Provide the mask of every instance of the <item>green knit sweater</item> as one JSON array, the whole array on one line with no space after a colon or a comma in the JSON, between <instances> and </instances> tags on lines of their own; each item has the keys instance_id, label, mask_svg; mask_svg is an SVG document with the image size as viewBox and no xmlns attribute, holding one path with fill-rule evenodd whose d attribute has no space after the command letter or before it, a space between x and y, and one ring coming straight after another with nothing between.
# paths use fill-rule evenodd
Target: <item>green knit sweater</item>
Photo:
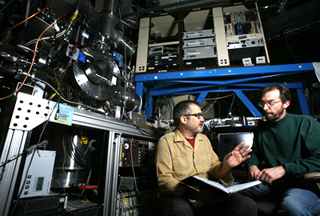
<instances>
[{"instance_id":1,"label":"green knit sweater","mask_svg":"<svg viewBox=\"0 0 320 216\"><path fill-rule=\"evenodd\" d=\"M256 129L254 136L253 152L251 153L251 157L247 162L249 166L254 165L259 166L264 160L266 168L275 167L281 165L283 165L286 171L286 176L289 176L297 178L301 178L304 174L312 172L320 172L320 123L310 116L287 114L284 118L277 122L261 122Z\"/></svg>"}]
</instances>

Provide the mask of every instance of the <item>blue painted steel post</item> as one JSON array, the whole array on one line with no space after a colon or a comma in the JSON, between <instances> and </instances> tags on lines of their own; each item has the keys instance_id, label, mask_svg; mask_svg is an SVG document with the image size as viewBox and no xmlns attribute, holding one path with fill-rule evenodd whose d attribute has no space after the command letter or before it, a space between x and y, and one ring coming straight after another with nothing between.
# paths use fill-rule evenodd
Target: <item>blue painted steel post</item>
<instances>
[{"instance_id":1,"label":"blue painted steel post","mask_svg":"<svg viewBox=\"0 0 320 216\"><path fill-rule=\"evenodd\" d=\"M251 112L254 116L262 116L262 115L258 110L251 102L243 93L242 91L238 90L234 90L235 93L247 107Z\"/></svg>"},{"instance_id":2,"label":"blue painted steel post","mask_svg":"<svg viewBox=\"0 0 320 216\"><path fill-rule=\"evenodd\" d=\"M296 89L298 98L301 111L302 114L305 115L310 115L310 112L308 106L307 100L305 95L304 90L303 88L298 88Z\"/></svg>"},{"instance_id":3,"label":"blue painted steel post","mask_svg":"<svg viewBox=\"0 0 320 216\"><path fill-rule=\"evenodd\" d=\"M151 95L148 97L146 104L147 102L146 108L146 112L145 114L147 118L151 118L152 116L153 101L153 99Z\"/></svg>"},{"instance_id":4,"label":"blue painted steel post","mask_svg":"<svg viewBox=\"0 0 320 216\"><path fill-rule=\"evenodd\" d=\"M196 101L201 104L202 104L202 103L207 95L208 93L208 91L203 91L205 92L201 92Z\"/></svg>"}]
</instances>

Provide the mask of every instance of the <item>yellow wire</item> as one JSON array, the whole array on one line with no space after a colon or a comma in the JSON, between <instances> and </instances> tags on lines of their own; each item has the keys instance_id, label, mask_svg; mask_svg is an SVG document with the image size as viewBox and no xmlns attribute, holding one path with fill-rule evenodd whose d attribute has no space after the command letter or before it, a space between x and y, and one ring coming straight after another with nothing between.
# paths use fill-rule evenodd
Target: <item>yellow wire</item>
<instances>
[{"instance_id":1,"label":"yellow wire","mask_svg":"<svg viewBox=\"0 0 320 216\"><path fill-rule=\"evenodd\" d=\"M80 20L81 16L81 14L78 14L79 17L75 20L73 21L76 22L79 20Z\"/></svg>"},{"instance_id":2,"label":"yellow wire","mask_svg":"<svg viewBox=\"0 0 320 216\"><path fill-rule=\"evenodd\" d=\"M60 74L60 77L58 78L56 72L55 72L59 67L60 63L59 61L57 67L53 69L53 72L55 76L56 81L58 86L57 91L59 91L63 97L65 97L60 87L61 87L61 83L62 79L60 81L59 79L61 78L62 74Z\"/></svg>"},{"instance_id":3,"label":"yellow wire","mask_svg":"<svg viewBox=\"0 0 320 216\"><path fill-rule=\"evenodd\" d=\"M69 202L67 202L70 206L80 208L78 207L82 207L85 203L91 202L87 199L82 201L84 203L80 205L74 205Z\"/></svg>"},{"instance_id":4,"label":"yellow wire","mask_svg":"<svg viewBox=\"0 0 320 216\"><path fill-rule=\"evenodd\" d=\"M59 81L57 77L57 75L55 71L59 68L60 62L59 60L57 67L53 69L53 73L54 73L56 81L57 83Z\"/></svg>"}]
</instances>

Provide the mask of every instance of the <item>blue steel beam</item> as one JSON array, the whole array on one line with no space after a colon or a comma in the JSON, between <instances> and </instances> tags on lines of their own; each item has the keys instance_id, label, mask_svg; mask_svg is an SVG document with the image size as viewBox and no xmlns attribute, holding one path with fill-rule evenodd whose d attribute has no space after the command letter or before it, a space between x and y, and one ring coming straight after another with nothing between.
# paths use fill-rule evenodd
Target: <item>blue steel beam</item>
<instances>
[{"instance_id":1,"label":"blue steel beam","mask_svg":"<svg viewBox=\"0 0 320 216\"><path fill-rule=\"evenodd\" d=\"M198 97L197 97L196 101L201 104L202 104L203 101L206 97L209 92L207 91L203 91L203 93L202 91Z\"/></svg>"},{"instance_id":2,"label":"blue steel beam","mask_svg":"<svg viewBox=\"0 0 320 216\"><path fill-rule=\"evenodd\" d=\"M208 78L205 79L207 80L198 80L200 79L194 80L189 80L191 79L185 80L171 80L161 81L164 83L177 83L182 84L180 83L201 84L207 84L220 85L233 84L231 83L244 82L253 81L253 80L270 78L282 76L287 75L292 75L300 73L298 72L290 72L292 73L284 74L276 74L260 76L251 77L247 78L249 77L238 79L220 80L219 81L213 80L208 80Z\"/></svg>"},{"instance_id":3,"label":"blue steel beam","mask_svg":"<svg viewBox=\"0 0 320 216\"><path fill-rule=\"evenodd\" d=\"M193 87L195 86L189 87L180 87L169 89L157 90L153 90L152 93L153 96L168 95L172 95L180 93L183 93L188 94L187 92L193 91L195 90L199 90L207 88L211 88L214 86L210 85L206 85L208 86L199 86Z\"/></svg>"},{"instance_id":4,"label":"blue steel beam","mask_svg":"<svg viewBox=\"0 0 320 216\"><path fill-rule=\"evenodd\" d=\"M175 95L200 93L198 100L202 102L208 92L237 91L242 99L240 100L247 100L238 91L243 91L258 90L253 88L262 87L273 83L246 83L254 80L287 75L306 72L315 70L312 63L303 63L299 64L278 65L272 66L260 66L240 68L224 68L205 70L178 72L151 74L146 74L136 75L135 79L137 88L136 91L141 97L146 90L144 83L152 82L154 86L148 98L147 112L147 116L152 114L152 96L165 95ZM300 103L301 109L303 113L309 113L309 111L305 105L306 100L304 95L303 88L297 91ZM178 83L191 83L200 85L207 84L211 85L171 88ZM222 85L236 86L241 87L241 90L237 89L211 89ZM287 84L288 88L299 88L298 85L303 85L300 83L293 83L295 82ZM231 78L229 80L221 81L215 81L209 80L215 77ZM249 75L255 75L255 77L236 79L232 80L233 76L246 76ZM248 109L254 114L258 116L258 113L252 107ZM193 78L201 79L196 81L190 80L185 80ZM162 82L161 84L157 84L157 82Z\"/></svg>"},{"instance_id":5,"label":"blue steel beam","mask_svg":"<svg viewBox=\"0 0 320 216\"><path fill-rule=\"evenodd\" d=\"M206 92L210 93L217 92L231 92L236 90L240 90L238 89L210 89L212 90L207 90L203 92L207 93ZM199 90L200 91L195 91L183 92L175 94L176 93L169 94L165 94L168 95L174 96L181 95L196 94L200 94L204 91L201 91ZM239 89L242 91L258 91L261 89L259 88L252 88L248 89Z\"/></svg>"},{"instance_id":6,"label":"blue steel beam","mask_svg":"<svg viewBox=\"0 0 320 216\"><path fill-rule=\"evenodd\" d=\"M264 75L278 73L284 74L294 72L298 72L303 73L307 71L313 71L314 69L312 63L302 63L298 64L290 64L282 65L262 66L246 67L234 68L221 68L217 69L197 70L178 72L172 72L152 74L140 74L135 76L135 82L156 81L161 81L171 79L179 79L198 78L221 77L243 76L254 75Z\"/></svg>"},{"instance_id":7,"label":"blue steel beam","mask_svg":"<svg viewBox=\"0 0 320 216\"><path fill-rule=\"evenodd\" d=\"M263 76L238 79L229 80L223 81L203 81L199 80L193 81L188 81L184 80L180 81L174 81L177 83L183 83L202 84L209 84L212 86L202 86L200 89L203 88L212 88L216 86L223 86L227 85L234 86L249 86L253 85L252 83L244 84L235 84L241 82L246 82L263 79L276 77L277 76L281 76L281 74L276 74L274 75ZM178 93L179 92L190 91L191 88L199 89L198 84L197 86L189 87L190 88L183 87L169 88L169 86L168 85L164 85L162 89L160 84L157 89L156 87L153 94L154 96L158 95L162 95L169 94L172 92ZM172 86L171 84L170 87Z\"/></svg>"},{"instance_id":8,"label":"blue steel beam","mask_svg":"<svg viewBox=\"0 0 320 216\"><path fill-rule=\"evenodd\" d=\"M247 107L254 116L262 116L262 115L259 111L251 102L242 91L238 90L234 90L234 92L241 100Z\"/></svg>"},{"instance_id":9,"label":"blue steel beam","mask_svg":"<svg viewBox=\"0 0 320 216\"><path fill-rule=\"evenodd\" d=\"M287 83L281 82L264 82L266 83L248 84L235 84L235 86L238 86L242 88L237 89L233 88L213 89L207 89L204 91L201 90L201 88L209 88L213 86L202 86L195 88L191 87L187 89L189 91L175 91L174 89L170 89L166 91L155 90L150 93L152 96L169 95L193 94L200 94L203 92L209 92L207 93L216 92L228 92L237 90L246 91L258 91L263 87L268 85L277 84L282 84L286 86L287 88L292 89L302 88L302 83L300 82L291 82ZM187 88L183 88L181 89L185 89Z\"/></svg>"},{"instance_id":10,"label":"blue steel beam","mask_svg":"<svg viewBox=\"0 0 320 216\"><path fill-rule=\"evenodd\" d=\"M299 82L289 82L291 83L285 82L269 82L265 83L253 83L237 84L233 84L233 86L241 87L245 87L247 88L251 87L260 88L264 87L268 85L276 84L280 84L284 85L288 88L297 88L299 86Z\"/></svg>"},{"instance_id":11,"label":"blue steel beam","mask_svg":"<svg viewBox=\"0 0 320 216\"><path fill-rule=\"evenodd\" d=\"M239 79L223 81L208 81L210 82L204 81L205 82L199 81L193 81L193 82L201 84L208 83L211 85L199 86L181 87L172 88L158 89L154 89L152 94L153 96L164 95L174 93L185 92L203 89L209 88L213 88L218 86L227 85L233 84L239 82L245 82L262 79L263 78L271 78L275 76L273 75L269 75L271 76L258 77L254 77Z\"/></svg>"},{"instance_id":12,"label":"blue steel beam","mask_svg":"<svg viewBox=\"0 0 320 216\"><path fill-rule=\"evenodd\" d=\"M215 89L203 91L193 91L177 93L171 92L171 94L166 94L169 95L174 95L195 94L199 94L197 101L201 104L208 93L217 92L232 92L232 90L247 107L251 113L255 116L262 116L262 115L259 111L243 93L243 91L258 91L263 87L267 85L276 84L274 83L263 83L263 85L262 86L258 86L258 88L254 88L240 89L242 90L236 89ZM301 86L301 83L286 83L287 88L297 89L298 97L301 110L302 114L307 115L311 114L310 113L307 104L306 98L304 94L304 92L302 88L297 88ZM146 116L150 118L152 115L152 101L153 101L152 97L153 95L151 90L150 96L149 94L146 110Z\"/></svg>"}]
</instances>

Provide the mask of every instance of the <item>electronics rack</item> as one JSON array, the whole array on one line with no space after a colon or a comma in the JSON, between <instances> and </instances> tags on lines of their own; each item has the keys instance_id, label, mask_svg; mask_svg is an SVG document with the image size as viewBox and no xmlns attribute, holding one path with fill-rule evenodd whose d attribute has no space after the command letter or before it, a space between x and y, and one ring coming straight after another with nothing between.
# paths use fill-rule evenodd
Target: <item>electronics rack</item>
<instances>
[{"instance_id":1,"label":"electronics rack","mask_svg":"<svg viewBox=\"0 0 320 216\"><path fill-rule=\"evenodd\" d=\"M138 139L121 137L121 142L120 153L119 166L122 167L130 167L135 166L139 167L146 166L150 166L154 165L154 160L156 148L156 144L155 142Z\"/></svg>"},{"instance_id":2,"label":"electronics rack","mask_svg":"<svg viewBox=\"0 0 320 216\"><path fill-rule=\"evenodd\" d=\"M270 62L257 3L254 9L247 9L244 5L240 5L229 7L217 7L210 9L189 12L189 14L183 18L181 22L174 22L174 15L169 15L154 17L147 17L140 19L140 28L139 32L136 68L135 73L154 72L164 72L194 68L198 70L209 68L242 64L245 66L256 64L268 64Z\"/></svg>"}]
</instances>

